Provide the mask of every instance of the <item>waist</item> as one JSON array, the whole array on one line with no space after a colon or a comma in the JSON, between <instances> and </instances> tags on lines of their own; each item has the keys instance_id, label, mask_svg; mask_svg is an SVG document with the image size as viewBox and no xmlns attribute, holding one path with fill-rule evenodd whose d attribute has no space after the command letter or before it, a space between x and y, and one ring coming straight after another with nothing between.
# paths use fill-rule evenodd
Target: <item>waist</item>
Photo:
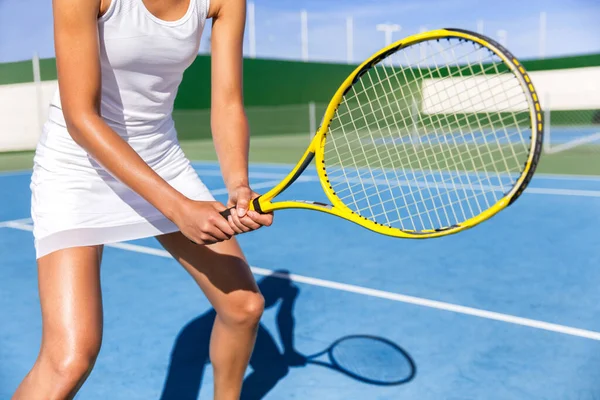
<instances>
[{"instance_id":1,"label":"waist","mask_svg":"<svg viewBox=\"0 0 600 400\"><path fill-rule=\"evenodd\" d=\"M173 117L169 114L154 116L145 116L138 113L121 113L110 110L106 107L102 107L101 111L101 115L104 121L120 136L126 139L138 136L145 136L163 132L171 132L175 129ZM48 123L66 129L66 123L63 111L60 106L53 103L50 106L48 116Z\"/></svg>"},{"instance_id":2,"label":"waist","mask_svg":"<svg viewBox=\"0 0 600 400\"><path fill-rule=\"evenodd\" d=\"M87 152L73 140L66 127L58 125L49 119L44 126L42 134L36 149L36 161L47 166L56 165L69 165L72 169L91 170L103 169ZM175 129L173 125L169 130L130 136L124 138L136 153L151 167L156 170L163 168L168 163L172 154L181 152Z\"/></svg>"}]
</instances>

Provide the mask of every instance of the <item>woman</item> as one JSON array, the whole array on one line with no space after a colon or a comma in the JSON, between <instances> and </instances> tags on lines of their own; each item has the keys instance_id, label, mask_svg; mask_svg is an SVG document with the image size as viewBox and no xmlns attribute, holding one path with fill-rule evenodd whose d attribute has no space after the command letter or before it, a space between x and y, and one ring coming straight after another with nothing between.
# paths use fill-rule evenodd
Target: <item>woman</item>
<instances>
[{"instance_id":1,"label":"woman","mask_svg":"<svg viewBox=\"0 0 600 400\"><path fill-rule=\"evenodd\" d=\"M99 273L104 243L154 236L192 276L217 311L209 352L215 373L215 399L238 399L243 378L252 349L264 302L242 253L232 235L272 224L272 216L246 210L254 195L248 185L248 128L242 100L242 46L245 18L245 0L187 0L53 0L59 90L51 105L50 114L36 152L32 182L32 208L43 325L42 345L36 363L15 392L13 399L72 399L91 371L100 347L102 332L102 309ZM171 115L175 95L183 73L196 56L206 18L213 18L212 49L212 134L229 196L229 205L238 209L226 220L218 213L226 208L214 200L180 149Z\"/></svg>"}]
</instances>

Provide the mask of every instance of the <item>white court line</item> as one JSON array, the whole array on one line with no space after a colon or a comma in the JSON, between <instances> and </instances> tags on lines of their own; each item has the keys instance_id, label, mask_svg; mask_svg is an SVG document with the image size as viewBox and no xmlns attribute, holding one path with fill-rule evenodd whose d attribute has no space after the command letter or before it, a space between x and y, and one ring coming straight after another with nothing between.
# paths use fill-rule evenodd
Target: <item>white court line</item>
<instances>
[{"instance_id":1,"label":"white court line","mask_svg":"<svg viewBox=\"0 0 600 400\"><path fill-rule=\"evenodd\" d=\"M279 183L280 183L280 180L273 180L271 181L262 182L260 183L251 185L253 190L254 189L260 189L269 187L270 188ZM213 196L223 195L224 194L228 194L228 189L226 188L221 188L223 189L218 189L210 191Z\"/></svg>"},{"instance_id":2,"label":"white court line","mask_svg":"<svg viewBox=\"0 0 600 400\"><path fill-rule=\"evenodd\" d=\"M2 223L2 227L11 228L26 231L32 232L33 230L33 226L27 224L21 223L14 221L7 221Z\"/></svg>"},{"instance_id":3,"label":"white court line","mask_svg":"<svg viewBox=\"0 0 600 400\"><path fill-rule=\"evenodd\" d=\"M573 180L596 181L600 182L600 176L594 175L559 174L537 173L534 176L534 180L538 179L561 180ZM292 169L296 164L284 163L251 163L249 167L276 169ZM24 170L6 171L0 171L0 177L5 176L14 176L31 174L33 170L29 169ZM190 164L195 167L209 166L218 168L219 166L218 162L214 161L194 161ZM220 172L217 176L221 176Z\"/></svg>"},{"instance_id":4,"label":"white court line","mask_svg":"<svg viewBox=\"0 0 600 400\"><path fill-rule=\"evenodd\" d=\"M526 189L524 193L537 194L554 195L563 196L596 197L600 197L600 191L588 190L564 189L540 188L536 188L532 187Z\"/></svg>"},{"instance_id":5,"label":"white court line","mask_svg":"<svg viewBox=\"0 0 600 400\"><path fill-rule=\"evenodd\" d=\"M265 179L278 179L279 181L288 175L283 173L259 172L249 171L248 178ZM213 170L197 169L196 171L200 177L205 176L211 176L222 177L221 172L217 170ZM317 176L306 175L306 177L310 177L313 178ZM305 176L301 176L301 178Z\"/></svg>"},{"instance_id":6,"label":"white court line","mask_svg":"<svg viewBox=\"0 0 600 400\"><path fill-rule=\"evenodd\" d=\"M0 228L5 227L15 228L23 224L27 224L32 222L32 218L24 218L20 219L0 222ZM265 188L269 187L269 189L280 182L279 178L278 180L274 180L262 182L254 185L251 187L258 189ZM212 195L217 196L221 195L228 194L228 188L221 188L210 191ZM304 177L300 177L297 182L310 181Z\"/></svg>"},{"instance_id":7,"label":"white court line","mask_svg":"<svg viewBox=\"0 0 600 400\"><path fill-rule=\"evenodd\" d=\"M538 188L529 186L525 191L524 194L537 194L563 196L588 197L600 197L600 191L596 190L557 189L553 188ZM274 173L250 172L249 175L251 178L262 179L269 179L278 178L282 179L288 175L284 173ZM300 182L319 182L319 177L315 175L310 175L303 175L297 180ZM206 170L199 169L197 172L200 176L221 176L220 171ZM419 187L423 186L427 187L426 183L417 181L413 183L408 181L393 182L398 183L402 186L412 186ZM376 179L375 184L380 183ZM279 181L274 181L275 183L279 183ZM253 187L258 188L255 184Z\"/></svg>"},{"instance_id":8,"label":"white court line","mask_svg":"<svg viewBox=\"0 0 600 400\"><path fill-rule=\"evenodd\" d=\"M287 176L287 174L274 172L255 172L251 171L247 173L249 178L264 179L277 179L276 183L282 182L280 181ZM217 171L210 170L204 169L197 169L196 171L200 177L205 176L216 176L220 177L222 176L221 172ZM312 182L319 177L316 175L310 175L300 175L296 181L297 182L303 182L301 181Z\"/></svg>"},{"instance_id":9,"label":"white court line","mask_svg":"<svg viewBox=\"0 0 600 400\"><path fill-rule=\"evenodd\" d=\"M534 179L568 180L577 180L596 181L600 182L600 175L588 175L566 174L559 174L543 173L539 172L534 174ZM270 169L287 169L291 170L297 164L285 163L250 163L250 167ZM219 163L215 161L193 161L191 165L197 168L206 166L219 167Z\"/></svg>"},{"instance_id":10,"label":"white court line","mask_svg":"<svg viewBox=\"0 0 600 400\"><path fill-rule=\"evenodd\" d=\"M492 320L573 336L600 341L600 332L591 331L532 319L449 303L374 289L348 284L294 274L283 274L267 269L255 267L250 268L255 275L270 276L286 279L290 279L295 282L352 293L435 309ZM173 258L167 251L160 249L126 243L105 244L105 246L124 250L166 258ZM29 231L33 229L30 225L19 223L14 223L11 228Z\"/></svg>"},{"instance_id":11,"label":"white court line","mask_svg":"<svg viewBox=\"0 0 600 400\"><path fill-rule=\"evenodd\" d=\"M274 163L262 162L258 163L252 162L248 165L252 166L250 167L267 168L279 169L284 168L293 168L296 164L286 163ZM191 164L195 167L209 166L216 167L220 167L219 162L215 161L192 161Z\"/></svg>"},{"instance_id":12,"label":"white court line","mask_svg":"<svg viewBox=\"0 0 600 400\"><path fill-rule=\"evenodd\" d=\"M562 180L570 180L577 181L575 180L588 181L593 181L600 182L600 176L596 175L582 175L558 174L535 173L533 180L538 179Z\"/></svg>"},{"instance_id":13,"label":"white court line","mask_svg":"<svg viewBox=\"0 0 600 400\"><path fill-rule=\"evenodd\" d=\"M0 228L5 227L14 227L11 225L20 224L31 223L33 219L29 218L23 218L25 219L21 219L9 221L0 222Z\"/></svg>"},{"instance_id":14,"label":"white court line","mask_svg":"<svg viewBox=\"0 0 600 400\"><path fill-rule=\"evenodd\" d=\"M525 192L531 194L538 194L564 196L587 197L600 197L600 191L590 190L562 189L528 187ZM288 174L284 173L267 173L249 171L249 177L259 179L270 179L277 178L282 179ZM222 176L219 170L197 170L197 173L202 176ZM320 179L315 175L302 175L296 182L316 182ZM279 180L252 185L257 189L271 187L279 183ZM545 175L550 179L557 179L572 180L569 175ZM32 172L30 171L19 171L21 172L0 173L0 176L15 175L20 175ZM582 176L574 176L584 180L596 181L600 181L600 177L598 178ZM213 195L221 195L227 193L226 189L219 189L213 192ZM536 174L535 177L538 177L544 174ZM251 164L254 166L264 164ZM198 164L196 161L192 164ZM278 165L269 165L271 167ZM213 165L207 162L206 164Z\"/></svg>"}]
</instances>

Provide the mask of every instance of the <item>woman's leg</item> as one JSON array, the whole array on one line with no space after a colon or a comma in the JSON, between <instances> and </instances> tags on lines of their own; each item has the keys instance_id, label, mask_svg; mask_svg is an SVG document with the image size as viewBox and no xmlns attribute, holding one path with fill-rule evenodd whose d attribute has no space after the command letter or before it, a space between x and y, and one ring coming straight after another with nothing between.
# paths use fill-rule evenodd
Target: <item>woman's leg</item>
<instances>
[{"instance_id":1,"label":"woman's leg","mask_svg":"<svg viewBox=\"0 0 600 400\"><path fill-rule=\"evenodd\" d=\"M173 255L193 277L205 294L217 312L211 336L210 357L214 372L215 400L239 400L243 379L255 342L257 329L264 307L264 299L260 293L253 276L240 248L235 239L207 246L193 244L182 234L178 232L157 238L167 251Z\"/></svg>"},{"instance_id":2,"label":"woman's leg","mask_svg":"<svg viewBox=\"0 0 600 400\"><path fill-rule=\"evenodd\" d=\"M13 396L13 400L48 399L72 399L90 373L100 348L102 333L102 304L100 284L100 269L102 246L89 246L61 250L38 259L38 275L43 327L41 348L34 366L24 379Z\"/></svg>"}]
</instances>

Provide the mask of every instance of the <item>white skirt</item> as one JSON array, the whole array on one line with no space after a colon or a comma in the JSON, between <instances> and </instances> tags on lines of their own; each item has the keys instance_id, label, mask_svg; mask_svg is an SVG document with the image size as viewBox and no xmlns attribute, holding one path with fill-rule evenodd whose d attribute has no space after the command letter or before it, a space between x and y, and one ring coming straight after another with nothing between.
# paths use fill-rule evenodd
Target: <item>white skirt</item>
<instances>
[{"instance_id":1,"label":"white skirt","mask_svg":"<svg viewBox=\"0 0 600 400\"><path fill-rule=\"evenodd\" d=\"M34 228L36 259L58 250L73 247L104 244L155 236L178 231L177 226L169 220L147 201L111 175L74 142L66 128L52 122L47 122L36 150L31 186L32 195L31 210ZM213 197L196 173L180 147L174 127L165 132L139 135L125 138L128 142L153 169L174 188L192 200L203 201L215 201Z\"/></svg>"}]
</instances>

